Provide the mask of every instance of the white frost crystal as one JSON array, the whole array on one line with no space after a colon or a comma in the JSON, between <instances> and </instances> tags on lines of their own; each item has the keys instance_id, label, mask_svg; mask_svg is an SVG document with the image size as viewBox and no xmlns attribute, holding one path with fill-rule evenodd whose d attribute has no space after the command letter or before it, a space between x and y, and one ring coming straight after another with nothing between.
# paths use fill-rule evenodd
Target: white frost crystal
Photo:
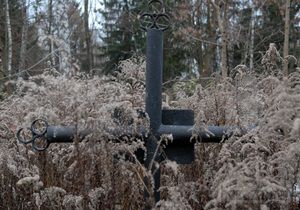
<instances>
[{"instance_id":1,"label":"white frost crystal","mask_svg":"<svg viewBox=\"0 0 300 210\"><path fill-rule=\"evenodd\" d=\"M166 167L171 169L176 176L178 173L178 164L174 161L167 161L165 165Z\"/></svg>"},{"instance_id":2,"label":"white frost crystal","mask_svg":"<svg viewBox=\"0 0 300 210\"><path fill-rule=\"evenodd\" d=\"M38 175L36 175L32 177L25 177L19 180L16 184L18 187L24 186L26 187L33 186L33 188L35 191L41 189L39 188L43 187L43 183L44 182L40 181L40 176Z\"/></svg>"},{"instance_id":3,"label":"white frost crystal","mask_svg":"<svg viewBox=\"0 0 300 210\"><path fill-rule=\"evenodd\" d=\"M79 210L83 210L83 197L81 196L69 195L67 195L64 197L63 204L66 208L66 209Z\"/></svg>"},{"instance_id":4,"label":"white frost crystal","mask_svg":"<svg viewBox=\"0 0 300 210\"><path fill-rule=\"evenodd\" d=\"M297 132L300 136L300 118L296 118L293 124L292 132L293 134L297 134Z\"/></svg>"}]
</instances>

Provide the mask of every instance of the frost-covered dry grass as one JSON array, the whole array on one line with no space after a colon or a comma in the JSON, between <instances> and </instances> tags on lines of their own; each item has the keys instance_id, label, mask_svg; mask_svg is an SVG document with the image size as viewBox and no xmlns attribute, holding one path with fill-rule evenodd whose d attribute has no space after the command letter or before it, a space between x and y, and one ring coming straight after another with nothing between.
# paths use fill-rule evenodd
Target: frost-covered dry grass
<instances>
[{"instance_id":1,"label":"frost-covered dry grass","mask_svg":"<svg viewBox=\"0 0 300 210\"><path fill-rule=\"evenodd\" d=\"M43 75L34 76L27 81L20 80L16 84L16 92L0 103L0 209L143 209L145 205L143 197L144 184L142 179L150 172L132 158L129 162L125 156L132 156L136 148L143 148L142 139L129 139L125 142L118 143L109 140L115 139L111 132L112 128L125 129L129 127L138 130L139 125L148 125L147 118L139 116L140 110L144 110L144 62L134 59L125 61L121 65L121 73L115 77L89 77L82 75L62 76L53 70L45 71ZM242 137L235 136L221 144L197 144L196 160L192 165L180 166L173 162L167 161L161 164L162 169L161 194L162 199L155 208L165 209L256 209L269 207L271 209L297 209L297 195L296 187L299 183L300 149L300 72L295 72L287 78L278 76L267 75L259 77L246 71L244 66L239 66L234 77L223 82L216 77L207 87L197 86L193 95L176 92L176 101L170 105L183 108L192 108L195 112L196 119L195 133L207 125L237 125L244 127L256 124L256 128ZM17 128L30 125L35 118L46 118L50 124L61 125L76 125L79 131L88 128L95 131L83 141L72 144L52 144L46 152L38 153L32 151L30 146L25 146L16 142L15 133Z\"/></svg>"}]
</instances>

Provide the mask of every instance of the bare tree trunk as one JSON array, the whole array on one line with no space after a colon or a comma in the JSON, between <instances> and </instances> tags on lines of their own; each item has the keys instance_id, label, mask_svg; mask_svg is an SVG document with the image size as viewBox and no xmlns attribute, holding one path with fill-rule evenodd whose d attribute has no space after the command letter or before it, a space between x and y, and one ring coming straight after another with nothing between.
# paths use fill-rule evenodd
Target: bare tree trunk
<instances>
[{"instance_id":1,"label":"bare tree trunk","mask_svg":"<svg viewBox=\"0 0 300 210\"><path fill-rule=\"evenodd\" d=\"M24 75L23 74L23 72L25 68L25 62L27 47L28 29L27 14L27 2L28 1L24 0L22 2L22 10L23 8L22 14L23 18L22 33L21 44L20 55L19 68L19 72L22 74L18 76Z\"/></svg>"},{"instance_id":2,"label":"bare tree trunk","mask_svg":"<svg viewBox=\"0 0 300 210\"><path fill-rule=\"evenodd\" d=\"M86 45L87 59L87 66L88 72L91 68L92 63L91 60L91 48L90 39L89 22L89 14L88 12L89 0L84 0L84 18L85 34Z\"/></svg>"},{"instance_id":3,"label":"bare tree trunk","mask_svg":"<svg viewBox=\"0 0 300 210\"><path fill-rule=\"evenodd\" d=\"M198 65L198 72L201 77L204 77L204 69L203 50L203 43L199 40L195 42L196 46L195 51L196 60ZM200 10L202 2L203 1L197 0L194 3L195 12L192 15L191 24L195 26L193 27L197 30L199 30L200 27L201 29L202 24L200 20L201 20L201 12ZM199 39L201 39L201 32L197 33L199 37Z\"/></svg>"},{"instance_id":4,"label":"bare tree trunk","mask_svg":"<svg viewBox=\"0 0 300 210\"><path fill-rule=\"evenodd\" d=\"M54 47L53 36L52 37L53 33L52 31L53 17L53 0L49 0L48 3L48 19L49 23L48 32L48 36L51 37L49 41L49 52L51 55L51 65L54 66L56 65L56 63L54 51Z\"/></svg>"},{"instance_id":5,"label":"bare tree trunk","mask_svg":"<svg viewBox=\"0 0 300 210\"><path fill-rule=\"evenodd\" d=\"M8 54L7 63L7 68L8 78L11 79L12 71L12 36L11 27L9 11L9 5L8 0L5 1L6 7L6 24L7 32L8 46L7 51L8 49L7 56Z\"/></svg>"},{"instance_id":6,"label":"bare tree trunk","mask_svg":"<svg viewBox=\"0 0 300 210\"><path fill-rule=\"evenodd\" d=\"M55 42L59 49L60 47L59 54L59 70L65 74L63 75L67 75L71 72L72 68L72 63L71 47L70 40L71 30L69 24L69 20L68 13L65 11L68 11L68 2L66 1L61 0L57 0L55 5L53 5L53 11L55 11L55 17L58 17L59 20L57 30L57 36L55 36Z\"/></svg>"},{"instance_id":7,"label":"bare tree trunk","mask_svg":"<svg viewBox=\"0 0 300 210\"><path fill-rule=\"evenodd\" d=\"M225 1L223 6L224 8L224 13L223 17L221 16L220 5L217 5L214 0L210 0L213 5L216 11L217 18L218 22L218 24L221 34L221 66L222 78L226 78L228 76L227 57L227 33L226 29L227 25L227 1Z\"/></svg>"},{"instance_id":8,"label":"bare tree trunk","mask_svg":"<svg viewBox=\"0 0 300 210\"><path fill-rule=\"evenodd\" d=\"M214 44L208 44L206 52L204 58L204 70L205 70L203 75L204 77L208 77L211 76L212 72L214 71L215 61L215 57L216 45ZM208 2L211 0L207 0L207 26L208 40L212 43L214 43L216 39L216 35L214 26L216 21L216 17L214 13L212 12L211 11L211 4Z\"/></svg>"},{"instance_id":9,"label":"bare tree trunk","mask_svg":"<svg viewBox=\"0 0 300 210\"><path fill-rule=\"evenodd\" d=\"M251 29L250 34L250 45L249 49L250 59L249 65L250 71L253 71L254 65L254 46L255 30L255 12L254 5L251 10L251 20L250 25Z\"/></svg>"},{"instance_id":10,"label":"bare tree trunk","mask_svg":"<svg viewBox=\"0 0 300 210\"><path fill-rule=\"evenodd\" d=\"M284 65L283 72L285 76L288 76L289 73L288 68L288 60L287 56L289 55L289 32L290 24L289 26L290 18L290 0L286 0L285 15L285 24L284 41L283 53L284 61Z\"/></svg>"},{"instance_id":11,"label":"bare tree trunk","mask_svg":"<svg viewBox=\"0 0 300 210\"><path fill-rule=\"evenodd\" d=\"M1 91L1 86L3 81L4 75L5 77L3 65L4 64L3 59L3 54L4 46L2 42L2 40L0 40L0 89Z\"/></svg>"}]
</instances>

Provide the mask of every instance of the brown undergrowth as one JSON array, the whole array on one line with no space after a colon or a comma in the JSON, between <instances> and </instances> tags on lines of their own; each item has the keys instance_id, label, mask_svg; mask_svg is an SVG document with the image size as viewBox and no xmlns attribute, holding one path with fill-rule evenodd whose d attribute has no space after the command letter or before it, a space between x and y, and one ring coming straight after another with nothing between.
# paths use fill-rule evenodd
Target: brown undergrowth
<instances>
[{"instance_id":1,"label":"brown undergrowth","mask_svg":"<svg viewBox=\"0 0 300 210\"><path fill-rule=\"evenodd\" d=\"M143 147L143 139L127 138L125 142L113 142L114 135L112 131L130 129L138 132L140 126L147 127L148 119L139 115L144 108L144 78L145 66L143 60L132 59L124 61L121 65L121 71L116 77L88 77L80 74L67 77L59 75L55 70L47 70L41 75L35 76L26 81L17 80L15 93L0 103L0 209L142 209L146 206L143 198L144 184L143 179L149 172L132 157L130 162L127 156L133 156L135 150ZM161 200L155 208L162 209L254 209L266 207L273 209L295 209L299 198L300 132L300 72L296 71L287 77L281 77L278 73L261 76L250 74L245 66L240 66L235 69L237 73L225 81L219 80L217 76L205 87L197 85L192 95L181 95L171 106L194 109L196 118L194 134L208 125L237 125L246 129L251 125L257 126L242 137L234 136L223 144L197 144L196 149L196 160L192 165L180 166L170 161L163 161L162 166ZM89 128L94 131L84 141L71 144L52 144L45 153L34 152L30 146L25 146L16 142L15 133L17 128L27 126L36 118L46 118L51 125L77 125L78 131Z\"/></svg>"}]
</instances>

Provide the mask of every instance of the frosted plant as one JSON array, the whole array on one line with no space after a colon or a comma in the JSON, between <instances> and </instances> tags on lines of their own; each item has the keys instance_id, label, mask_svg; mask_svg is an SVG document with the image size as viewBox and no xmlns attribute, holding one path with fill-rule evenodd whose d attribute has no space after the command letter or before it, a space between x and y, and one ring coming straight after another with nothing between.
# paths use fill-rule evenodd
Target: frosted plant
<instances>
[{"instance_id":1,"label":"frosted plant","mask_svg":"<svg viewBox=\"0 0 300 210\"><path fill-rule=\"evenodd\" d=\"M264 97L264 103L265 103L263 115L258 122L258 127L248 134L242 137L234 137L227 141L221 149L218 159L218 168L215 179L212 186L212 195L213 199L206 204L206 209L226 208L224 209L259 208L263 205L272 209L277 208L281 209L294 208L297 197L295 189L299 182L299 152L298 150L300 141L297 123L299 116L300 104L299 85L295 85L295 81L299 81L299 73L296 72L285 80L279 80L272 77L268 77L258 82L258 90Z\"/></svg>"},{"instance_id":2,"label":"frosted plant","mask_svg":"<svg viewBox=\"0 0 300 210\"><path fill-rule=\"evenodd\" d=\"M33 187L36 191L37 190L43 186L43 183L39 181L40 179L41 178L37 175L33 176L35 177L25 177L19 180L16 184L18 187L23 186L33 185Z\"/></svg>"},{"instance_id":3,"label":"frosted plant","mask_svg":"<svg viewBox=\"0 0 300 210\"><path fill-rule=\"evenodd\" d=\"M85 208L89 206L97 209L101 208L110 209L117 205L126 206L143 206L143 183L141 165L137 165L125 160L129 154L133 156L136 149L143 147L141 139L130 138L128 143L114 141L123 129L140 133L140 126L147 130L148 120L142 109L144 111L143 78L145 66L142 59L138 65L137 60L127 61L121 65L121 74L117 77L87 77L78 73L68 78L61 75L52 69L48 69L41 75L33 76L27 82L21 79L16 82L16 93L0 103L0 139L1 147L0 151L1 161L1 168L0 177L3 177L0 183L0 190L8 193L0 196L0 208L8 207L47 208ZM78 132L87 128L94 132L87 136L84 141L73 144L52 144L47 151L43 153L33 152L30 146L25 146L17 142L14 133L20 127L28 126L36 118L46 118L50 125L77 125ZM104 189L105 193L89 197L89 193L98 188ZM131 177L130 182L127 177Z\"/></svg>"},{"instance_id":4,"label":"frosted plant","mask_svg":"<svg viewBox=\"0 0 300 210\"><path fill-rule=\"evenodd\" d=\"M281 69L283 61L283 59L280 55L276 47L275 43L271 43L269 44L269 48L266 52L262 59L261 63L265 69L265 72L263 72L267 75L271 74L278 75L280 72L281 74Z\"/></svg>"},{"instance_id":5,"label":"frosted plant","mask_svg":"<svg viewBox=\"0 0 300 210\"><path fill-rule=\"evenodd\" d=\"M169 195L167 200L162 200L158 202L156 206L157 206L158 209L166 210L170 209L174 210L187 209L192 209L189 204L185 198L180 192L179 187L169 187L168 190Z\"/></svg>"},{"instance_id":6,"label":"frosted plant","mask_svg":"<svg viewBox=\"0 0 300 210\"><path fill-rule=\"evenodd\" d=\"M63 202L63 206L64 205L66 209L78 210L82 210L84 209L83 206L83 197L81 196L66 195L64 198Z\"/></svg>"},{"instance_id":7,"label":"frosted plant","mask_svg":"<svg viewBox=\"0 0 300 210\"><path fill-rule=\"evenodd\" d=\"M142 128L147 130L149 122L144 110L145 63L143 59L133 58L120 63L120 72L115 76L100 76L90 77L76 72L68 77L63 76L54 69L46 69L42 75L36 75L25 81L21 79L16 82L16 92L0 103L0 192L0 208L53 209L140 209L145 208L144 191L145 187L144 176L151 174L143 165L138 162L134 152L138 149L144 149L144 138L126 135L117 139L118 135L128 131L138 134ZM161 164L161 200L155 207L161 209L296 209L299 198L300 134L300 72L296 71L285 78L274 75L257 76L248 72L246 66L238 66L234 77L221 81L217 76L205 87L198 84L191 96L191 88L188 93L177 95L176 107L193 109L195 113L195 138L198 130L210 125L227 125L245 127L256 124L256 128L241 137L238 133L222 144L197 144L195 150L196 160L191 166L182 166L167 161ZM15 132L18 128L28 126L35 118L46 118L50 125L77 125L77 131L88 129L94 131L82 141L69 144L51 144L48 150L43 153L34 152L30 146L24 146L16 141Z\"/></svg>"}]
</instances>

